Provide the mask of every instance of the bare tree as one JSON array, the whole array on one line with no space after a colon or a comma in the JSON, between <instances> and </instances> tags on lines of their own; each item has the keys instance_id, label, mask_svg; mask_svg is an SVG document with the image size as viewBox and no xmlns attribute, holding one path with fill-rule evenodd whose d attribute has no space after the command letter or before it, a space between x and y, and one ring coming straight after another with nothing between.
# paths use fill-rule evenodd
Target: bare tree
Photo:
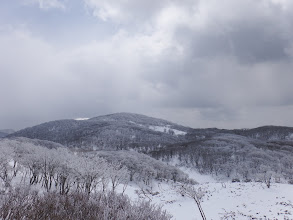
<instances>
[{"instance_id":1,"label":"bare tree","mask_svg":"<svg viewBox=\"0 0 293 220\"><path fill-rule=\"evenodd\" d=\"M99 183L101 183L105 172L108 165L105 160L101 158L96 156L97 157L88 158L80 156L75 158L73 166L77 174L76 178L78 179L82 187L86 193L90 194L96 187Z\"/></svg>"},{"instance_id":2,"label":"bare tree","mask_svg":"<svg viewBox=\"0 0 293 220\"><path fill-rule=\"evenodd\" d=\"M200 201L204 195L205 194L203 190L200 188L197 189L193 186L185 184L180 184L182 185L177 186L176 191L182 195L182 196L186 196L193 199L197 205L198 208L200 212L201 216L203 220L206 220L206 217L203 210L201 206L201 202Z\"/></svg>"},{"instance_id":3,"label":"bare tree","mask_svg":"<svg viewBox=\"0 0 293 220\"><path fill-rule=\"evenodd\" d=\"M272 181L273 172L269 171L267 171L266 173L265 171L263 178L263 182L266 184L267 188L270 188Z\"/></svg>"},{"instance_id":4,"label":"bare tree","mask_svg":"<svg viewBox=\"0 0 293 220\"><path fill-rule=\"evenodd\" d=\"M12 179L14 176L15 175L11 175L12 168L13 167L9 164L13 157L13 150L10 148L6 146L0 146L0 152L1 150L0 159L0 177L4 183L5 187L9 187Z\"/></svg>"},{"instance_id":5,"label":"bare tree","mask_svg":"<svg viewBox=\"0 0 293 220\"><path fill-rule=\"evenodd\" d=\"M129 178L129 172L127 168L119 163L111 163L111 166L109 170L108 170L110 177L110 179L112 187L112 191L114 192L117 186L122 183L128 180Z\"/></svg>"}]
</instances>

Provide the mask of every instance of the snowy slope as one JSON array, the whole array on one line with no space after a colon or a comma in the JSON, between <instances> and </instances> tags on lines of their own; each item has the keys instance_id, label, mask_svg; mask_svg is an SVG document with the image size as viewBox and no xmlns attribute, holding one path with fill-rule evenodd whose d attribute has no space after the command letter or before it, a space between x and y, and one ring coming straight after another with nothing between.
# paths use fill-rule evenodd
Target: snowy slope
<instances>
[{"instance_id":1,"label":"snowy slope","mask_svg":"<svg viewBox=\"0 0 293 220\"><path fill-rule=\"evenodd\" d=\"M167 126L149 126L149 129L156 131L167 133L177 135L185 135L188 133L180 130L170 128L170 125L165 125Z\"/></svg>"},{"instance_id":2,"label":"snowy slope","mask_svg":"<svg viewBox=\"0 0 293 220\"><path fill-rule=\"evenodd\" d=\"M265 184L256 182L242 183L233 183L226 179L222 179L221 182L208 175L202 175L192 169L184 168L180 168L200 184L194 186L200 188L205 192L202 202L202 207L208 220L226 219L261 219L265 220L286 219L286 220L293 219L293 185L276 183L272 184L271 188L267 188ZM31 140L24 138L17 138L13 140L5 139L1 140L3 147L0 156L0 162L4 162L1 167L3 168L7 167L10 172L9 176L13 177L12 186L24 186L29 184L30 178L30 171L20 164L21 160L25 164L36 161L42 161L37 159L39 154L41 158L46 158L52 150L62 156L57 164L63 164L63 160L72 162L72 169L77 168L76 170L84 172L89 169L77 169L82 167L79 162L88 160L78 160L75 154L67 154L61 149L59 144L45 141L35 140ZM139 198L149 200L153 203L160 205L178 220L189 220L202 219L195 202L191 199L178 193L174 188L180 183L175 183L170 179L160 178L161 181L154 180L145 185L139 180L130 183L125 192L134 202ZM10 161L9 166L6 166L5 158L10 155L14 146L22 156L17 168L18 172L15 178L13 174L13 168L14 162ZM119 151L124 154L123 160L129 157L128 162L133 160L138 153L132 151L129 155ZM41 183L31 186L41 191L46 189L41 187ZM148 167L148 165L143 163L142 157L137 158L144 167ZM161 169L157 166L154 166L153 171L156 167L164 172L171 171L170 169ZM0 191L4 189L4 182L0 180ZM20 146L24 149L31 149L27 152L21 153ZM123 184L122 181L118 192L123 192ZM47 157L52 159L57 159L57 154L51 154L55 157ZM39 145L46 147L43 150ZM96 190L102 190L98 186ZM46 162L55 160L45 160ZM107 187L110 191L111 186ZM149 161L155 161L154 159ZM143 169L140 169L143 173Z\"/></svg>"},{"instance_id":3,"label":"snowy slope","mask_svg":"<svg viewBox=\"0 0 293 220\"><path fill-rule=\"evenodd\" d=\"M207 191L202 201L202 207L208 220L229 219L240 219L238 220L257 219L270 220L277 219L293 219L293 185L283 184L274 184L268 189L264 184L258 183L233 183L229 182L219 183L214 182L212 183L202 183L197 186ZM170 184L164 183L156 183L152 190L154 192L160 192L156 195L147 194L147 196L141 196L145 199L149 199L154 203L162 205L169 213L173 215L174 219L181 220L200 220L201 216L195 203L192 199L184 197L174 191ZM141 190L136 186L129 186L126 192L134 201L138 196L135 192L135 190Z\"/></svg>"}]
</instances>

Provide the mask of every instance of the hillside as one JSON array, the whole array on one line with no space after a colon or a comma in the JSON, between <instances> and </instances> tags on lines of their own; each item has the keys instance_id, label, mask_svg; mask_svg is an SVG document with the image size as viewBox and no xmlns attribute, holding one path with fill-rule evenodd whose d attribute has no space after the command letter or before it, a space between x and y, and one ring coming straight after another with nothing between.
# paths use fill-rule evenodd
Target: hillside
<instances>
[{"instance_id":1,"label":"hillside","mask_svg":"<svg viewBox=\"0 0 293 220\"><path fill-rule=\"evenodd\" d=\"M53 214L50 210L54 209L54 214L62 215L62 210L70 209L73 220L76 214L85 215L89 212L81 212L90 206L96 208L87 210L98 210L99 206L106 214L113 209L125 211L129 214L133 210L134 214L141 210L147 210L147 217L151 214L156 217L150 219L172 219L170 218L161 218L157 216L170 216L164 210L173 215L173 219L201 219L200 214L193 199L178 192L178 188L191 182L198 192L202 192L201 203L207 219L292 219L292 185L273 182L269 189L264 181L252 182L232 182L228 180L219 182L210 175L203 175L191 169L181 167L181 170L171 165L134 151L103 151L80 153L73 153L59 144L47 141L22 138L0 139L1 158L0 163L0 171L8 171L6 176L0 175L0 185L1 217L8 219L6 215L36 215L42 213ZM209 148L209 154L212 148L218 149L218 153L229 152L229 147L235 152L234 159L242 149L249 156L248 151L256 153L256 146L262 149L262 141L250 139L250 144L246 143L247 138L228 134L222 134L201 142L204 148ZM212 161L205 158L210 163L216 163L216 154L210 154L214 156ZM116 193L124 193L116 197L107 198L107 194L116 196ZM114 219L141 219L141 217L125 218L118 217ZM285 152L292 160L292 155L289 150ZM24 205L32 207L32 209L23 209ZM220 154L218 159L223 160L224 156ZM8 163L13 159L17 163ZM162 206L162 211L156 208ZM263 158L268 157L265 152ZM94 201L101 201L97 205ZM140 205L137 210L135 205ZM24 188L16 188L20 185ZM42 190L47 191L43 195ZM188 154L194 155L192 151ZM37 189L40 193L35 193ZM86 200L90 196L91 200ZM129 209L120 207L129 207Z\"/></svg>"},{"instance_id":2,"label":"hillside","mask_svg":"<svg viewBox=\"0 0 293 220\"><path fill-rule=\"evenodd\" d=\"M203 174L211 174L222 178L237 179L244 181L263 181L266 177L266 175L272 176L279 181L282 179L290 180L293 178L292 174L293 162L293 142L285 141L271 142L254 139L232 134L225 134L219 133L201 140L194 141L178 145L174 144L166 148L150 152L150 155L157 159L174 164L174 163L181 166L194 168Z\"/></svg>"},{"instance_id":3,"label":"hillside","mask_svg":"<svg viewBox=\"0 0 293 220\"><path fill-rule=\"evenodd\" d=\"M202 129L195 129L183 126L164 120L150 117L138 114L128 113L118 113L108 115L95 117L85 120L74 120L72 119L53 121L45 123L18 131L7 136L10 137L24 137L52 141L62 144L68 147L91 149L124 149L135 148L147 151L171 144L182 143L209 138L218 134L232 134L265 141L293 141L293 127L267 126L251 129L238 129L232 130L212 128Z\"/></svg>"},{"instance_id":4,"label":"hillside","mask_svg":"<svg viewBox=\"0 0 293 220\"><path fill-rule=\"evenodd\" d=\"M191 129L163 120L136 114L124 113L115 114L97 117L86 120L62 120L49 122L19 131L9 136L10 137L24 137L52 141L59 143L72 148L95 149L121 149L138 148L142 150L147 151L159 146L164 146L168 144L176 143L184 141L184 135L190 131Z\"/></svg>"},{"instance_id":5,"label":"hillside","mask_svg":"<svg viewBox=\"0 0 293 220\"><path fill-rule=\"evenodd\" d=\"M236 134L252 138L263 140L273 141L276 140L293 140L293 129L292 127L272 126L262 126L264 127L253 128L255 129L250 129L234 130L233 132Z\"/></svg>"},{"instance_id":6,"label":"hillside","mask_svg":"<svg viewBox=\"0 0 293 220\"><path fill-rule=\"evenodd\" d=\"M72 149L80 151L105 150L126 150L135 149L135 151L145 153L159 160L187 167L192 167L196 169L201 173L232 179L239 179L243 181L263 181L265 175L275 176L274 179L290 181L293 179L292 173L293 163L293 141L291 140L293 128L286 127L266 126L253 129L229 130L212 128L206 129L194 129L182 126L163 120L137 114L126 113L110 114L85 120L62 120L49 122L19 131L8 136L9 137L24 137L51 141L59 143Z\"/></svg>"},{"instance_id":7,"label":"hillside","mask_svg":"<svg viewBox=\"0 0 293 220\"><path fill-rule=\"evenodd\" d=\"M65 175L68 187L73 191L80 188L86 192L91 191L115 188L116 192L125 192L133 201L139 198L162 206L177 219L188 219L201 218L193 200L179 193L176 188L189 183L198 190L203 190L202 205L208 219L228 219L267 218L275 219L279 216L285 219L290 219L292 208L292 195L285 192L292 189L293 177L293 140L291 140L293 128L272 126L266 126L253 129L241 129L229 130L213 128L205 129L194 129L182 126L163 120L136 114L124 113L119 113L82 120L62 120L49 122L19 131L1 139L0 144L3 148L5 160L10 153L26 169L33 169L28 172L31 176L26 180L28 184L35 185L41 184L46 186L46 177L52 176L51 181L60 181L59 177ZM88 177L96 173L98 178L94 185L88 184ZM52 171L45 169L48 161L53 169L53 174L45 173ZM12 174L19 171L12 167L11 178L18 181ZM64 189L57 184L57 189L64 193ZM118 185L114 182L121 177ZM263 204L263 198L267 198L267 202ZM3 163L6 167L10 163Z\"/></svg>"}]
</instances>

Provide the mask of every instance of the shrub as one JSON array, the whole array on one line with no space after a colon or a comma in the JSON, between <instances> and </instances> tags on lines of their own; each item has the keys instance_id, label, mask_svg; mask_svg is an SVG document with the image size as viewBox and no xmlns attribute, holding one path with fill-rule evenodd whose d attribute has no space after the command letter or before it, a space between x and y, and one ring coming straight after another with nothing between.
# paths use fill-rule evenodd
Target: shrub
<instances>
[{"instance_id":1,"label":"shrub","mask_svg":"<svg viewBox=\"0 0 293 220\"><path fill-rule=\"evenodd\" d=\"M140 219L157 220L168 220L172 217L164 211L158 206L145 201L140 201L133 204L128 197L124 195L112 192L106 193L97 193L90 195L86 193L72 193L65 195L61 195L58 193L50 192L43 195L39 195L35 192L31 192L27 190L17 189L9 192L1 197L0 210L0 219L7 219L22 220L27 219L62 220L68 219L73 220L87 219L90 220L127 220L136 220Z\"/></svg>"}]
</instances>

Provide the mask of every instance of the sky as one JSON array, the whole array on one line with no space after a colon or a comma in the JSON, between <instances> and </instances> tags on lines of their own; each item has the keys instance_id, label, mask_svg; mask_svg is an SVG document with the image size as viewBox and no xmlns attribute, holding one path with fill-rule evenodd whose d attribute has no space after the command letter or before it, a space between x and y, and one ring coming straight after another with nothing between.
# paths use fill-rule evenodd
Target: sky
<instances>
[{"instance_id":1,"label":"sky","mask_svg":"<svg viewBox=\"0 0 293 220\"><path fill-rule=\"evenodd\" d=\"M249 128L266 125L293 126L293 0L113 0L5 0L0 2L0 129L11 128L16 130L53 120L92 117L119 112L132 112L165 119L184 125L196 128L216 127L221 128Z\"/></svg>"}]
</instances>

